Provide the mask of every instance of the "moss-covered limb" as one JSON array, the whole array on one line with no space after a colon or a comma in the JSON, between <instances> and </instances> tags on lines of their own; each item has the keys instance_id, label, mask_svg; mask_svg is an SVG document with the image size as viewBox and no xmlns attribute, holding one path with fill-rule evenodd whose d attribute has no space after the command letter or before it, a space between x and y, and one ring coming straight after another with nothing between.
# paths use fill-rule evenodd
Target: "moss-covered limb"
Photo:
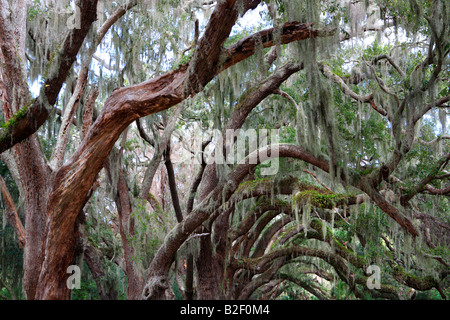
<instances>
[{"instance_id":1,"label":"moss-covered limb","mask_svg":"<svg viewBox=\"0 0 450 320\"><path fill-rule=\"evenodd\" d=\"M17 125L18 121L19 121L27 115L28 110L31 105L31 102L29 105L25 106L20 109L9 119L5 122L0 124L0 130L5 130L9 132L10 132L15 125Z\"/></svg>"},{"instance_id":2,"label":"moss-covered limb","mask_svg":"<svg viewBox=\"0 0 450 320\"><path fill-rule=\"evenodd\" d=\"M395 280L402 284L420 291L426 291L435 288L439 290L443 299L447 299L445 295L440 288L439 282L434 277L430 276L426 276L422 277L418 276L406 271L400 266L394 266L392 274Z\"/></svg>"},{"instance_id":3,"label":"moss-covered limb","mask_svg":"<svg viewBox=\"0 0 450 320\"><path fill-rule=\"evenodd\" d=\"M326 189L308 182L302 181L297 178L289 176L281 179L265 178L256 179L242 182L237 189L233 198L242 199L264 195L270 195L277 194L290 195L295 193L292 199L294 203L300 203L308 201L313 205L322 208L326 208L330 209L345 203L350 204L358 203L357 197L351 194L341 194L333 193Z\"/></svg>"},{"instance_id":4,"label":"moss-covered limb","mask_svg":"<svg viewBox=\"0 0 450 320\"><path fill-rule=\"evenodd\" d=\"M299 190L317 188L312 184L301 181L297 178L290 176L279 179L273 178L259 178L252 180L248 180L240 183L236 192L242 194L255 194L259 195L259 193L270 191L277 192L281 194L290 194L294 190L298 189Z\"/></svg>"},{"instance_id":5,"label":"moss-covered limb","mask_svg":"<svg viewBox=\"0 0 450 320\"><path fill-rule=\"evenodd\" d=\"M228 201L228 205L234 204L246 199L261 197L260 201L267 201L269 196L272 198L277 195L290 195L295 189L297 185L298 181L296 178L289 177L281 179L266 178L258 179L241 182ZM279 205L284 206L288 203L286 202L282 203L282 200L275 200ZM273 204L272 200L269 201Z\"/></svg>"},{"instance_id":6,"label":"moss-covered limb","mask_svg":"<svg viewBox=\"0 0 450 320\"><path fill-rule=\"evenodd\" d=\"M302 266L297 267L298 272L304 274L313 274L328 281L333 281L334 277L333 273L327 270L322 269L316 264L311 261L302 259L302 257L298 258L294 258L286 262L285 265L290 264L302 264ZM311 265L310 267L308 266Z\"/></svg>"},{"instance_id":7,"label":"moss-covered limb","mask_svg":"<svg viewBox=\"0 0 450 320\"><path fill-rule=\"evenodd\" d=\"M264 189L265 190L271 186L272 180L269 178L261 178L259 179L251 180L240 183L235 193L240 194L245 193L243 194L251 193L260 189Z\"/></svg>"},{"instance_id":8,"label":"moss-covered limb","mask_svg":"<svg viewBox=\"0 0 450 320\"><path fill-rule=\"evenodd\" d=\"M297 183L297 189L295 194L293 195L292 200L294 204L303 204L307 202L314 206L318 208L328 209L332 209L336 207L340 207L346 205L352 205L359 204L365 201L365 198L363 194L357 195L353 193L336 193L326 187L322 186L317 186L313 184L302 181Z\"/></svg>"},{"instance_id":9,"label":"moss-covered limb","mask_svg":"<svg viewBox=\"0 0 450 320\"><path fill-rule=\"evenodd\" d=\"M357 297L363 298L368 295L374 298L382 299L397 300L399 299L399 293L395 287L387 284L380 284L380 287L376 289L368 289L367 283L368 277L360 275L355 275L355 282L358 286L359 284Z\"/></svg>"},{"instance_id":10,"label":"moss-covered limb","mask_svg":"<svg viewBox=\"0 0 450 320\"><path fill-rule=\"evenodd\" d=\"M268 195L274 194L285 194L290 195L296 190L298 191L293 198L294 204L298 204L298 201L311 201L310 195L314 196L313 202L321 208L324 207L324 202L328 201L331 207L343 199L348 199L346 195L338 195L330 193L330 191L292 177L288 177L282 180L264 179L257 179L241 183L238 188L237 192L233 195L234 201L245 199L249 197L255 197L260 196L255 208L251 210L239 225L235 227L231 235L233 239L247 232L258 217L262 214L264 210L278 210L293 216L292 206L289 202L278 199L269 198Z\"/></svg>"},{"instance_id":11,"label":"moss-covered limb","mask_svg":"<svg viewBox=\"0 0 450 320\"><path fill-rule=\"evenodd\" d=\"M330 193L327 189L318 190L317 188L309 189L297 192L293 197L293 203L303 203L308 202L315 207L331 209L335 207L344 200L349 198L348 196L343 194Z\"/></svg>"},{"instance_id":12,"label":"moss-covered limb","mask_svg":"<svg viewBox=\"0 0 450 320\"><path fill-rule=\"evenodd\" d=\"M329 161L323 157L314 155L299 145L290 143L281 143L279 144L274 144L266 146L254 151L245 158L230 174L228 178L231 180L242 182L247 175L259 164L274 157L274 153L276 152L278 158L291 158L303 161L312 165L326 172L329 172ZM284 190L290 190L290 184L285 185L280 183L282 181L288 181L290 177L283 177L273 189L279 193ZM257 163L249 163L253 159L258 159ZM291 177L291 180L297 178ZM287 187L287 189L283 189L283 187Z\"/></svg>"},{"instance_id":13,"label":"moss-covered limb","mask_svg":"<svg viewBox=\"0 0 450 320\"><path fill-rule=\"evenodd\" d=\"M384 283L379 283L379 288L371 289L368 287L368 283L369 277L360 272L354 273L354 283L360 286L358 289L359 294L361 298L365 297L365 296L369 295L374 298L388 299L391 300L399 300L399 295L398 288L392 285Z\"/></svg>"},{"instance_id":14,"label":"moss-covered limb","mask_svg":"<svg viewBox=\"0 0 450 320\"><path fill-rule=\"evenodd\" d=\"M278 210L278 212L284 212L293 216L291 206L286 202L278 200L279 199L272 200L267 197L262 197L258 202L256 207L247 216L234 230L231 235L233 240L239 236L244 234L249 231L251 227L264 212L270 210ZM297 190L305 190L299 193L303 193L310 194L319 195L330 196L331 201L339 197L326 190L305 182L300 182L294 178L290 177L286 180L279 184L289 190L288 195L292 189ZM271 187L272 181L271 179L256 179L258 180L247 181L240 184L237 193L241 195L250 194L257 194L259 195L265 192L272 191L274 187ZM354 259L350 254L346 254L347 259ZM352 261L360 267L362 263L357 263ZM252 240L255 235L256 234L252 233ZM345 248L340 251L342 251L349 250ZM336 246L341 245L340 243L336 243ZM249 248L248 243L245 248ZM279 213L275 213L276 216ZM258 236L259 232L256 235Z\"/></svg>"},{"instance_id":15,"label":"moss-covered limb","mask_svg":"<svg viewBox=\"0 0 450 320\"><path fill-rule=\"evenodd\" d=\"M14 145L22 141L31 135L43 124L48 117L49 112L37 99L28 105L21 108L6 122L0 125L0 153L10 148Z\"/></svg>"}]
</instances>

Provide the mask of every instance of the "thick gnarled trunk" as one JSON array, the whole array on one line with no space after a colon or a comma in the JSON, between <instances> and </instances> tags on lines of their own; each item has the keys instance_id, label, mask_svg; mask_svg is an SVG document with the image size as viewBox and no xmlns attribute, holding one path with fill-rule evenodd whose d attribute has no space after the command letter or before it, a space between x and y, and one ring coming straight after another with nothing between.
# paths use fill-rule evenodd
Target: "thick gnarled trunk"
<instances>
[{"instance_id":1,"label":"thick gnarled trunk","mask_svg":"<svg viewBox=\"0 0 450 320\"><path fill-rule=\"evenodd\" d=\"M27 299L35 299L38 286L39 273L43 254L42 250L42 246L46 223L46 217L45 213L47 208L49 191L47 186L51 180L50 170L40 157L35 157L35 155L40 153L37 137L33 136L21 144L15 147L19 170L25 193L25 240L24 263L24 287Z\"/></svg>"}]
</instances>

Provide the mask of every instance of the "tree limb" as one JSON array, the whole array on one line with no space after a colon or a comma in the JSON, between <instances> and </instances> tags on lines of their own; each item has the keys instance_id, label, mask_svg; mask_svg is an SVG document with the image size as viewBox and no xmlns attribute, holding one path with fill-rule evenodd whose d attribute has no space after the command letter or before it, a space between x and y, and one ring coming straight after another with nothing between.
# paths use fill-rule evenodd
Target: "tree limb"
<instances>
[{"instance_id":1,"label":"tree limb","mask_svg":"<svg viewBox=\"0 0 450 320\"><path fill-rule=\"evenodd\" d=\"M177 222L181 222L183 220L183 216L178 195L176 180L173 165L170 158L171 150L170 146L170 142L169 142L164 152L165 165L167 170L169 185L170 192L173 206L177 220Z\"/></svg>"},{"instance_id":2,"label":"tree limb","mask_svg":"<svg viewBox=\"0 0 450 320\"><path fill-rule=\"evenodd\" d=\"M351 90L342 78L332 72L331 68L327 65L323 63L318 63L319 68L324 76L339 85L343 93L348 96L359 102L368 103L372 106L372 108L383 116L387 116L387 112L383 109L375 105L373 98L373 94L368 95L366 96L362 96L357 94Z\"/></svg>"},{"instance_id":3,"label":"tree limb","mask_svg":"<svg viewBox=\"0 0 450 320\"><path fill-rule=\"evenodd\" d=\"M369 195L369 196L378 206L401 226L409 233L414 237L419 236L419 232L410 219L404 215L393 205L388 201L376 190L373 187L362 185L361 184L360 188Z\"/></svg>"},{"instance_id":4,"label":"tree limb","mask_svg":"<svg viewBox=\"0 0 450 320\"><path fill-rule=\"evenodd\" d=\"M383 59L386 59L395 69L400 75L403 79L404 77L405 79L406 75L392 59L388 55L384 54L383 54L376 57L372 60L372 64L376 64L379 61Z\"/></svg>"},{"instance_id":5,"label":"tree limb","mask_svg":"<svg viewBox=\"0 0 450 320\"><path fill-rule=\"evenodd\" d=\"M25 230L17 212L16 207L12 198L9 192L5 182L2 176L0 176L0 189L4 199L7 207L6 213L9 221L14 230L21 248L25 248L25 241L26 237L25 234Z\"/></svg>"},{"instance_id":6,"label":"tree limb","mask_svg":"<svg viewBox=\"0 0 450 320\"><path fill-rule=\"evenodd\" d=\"M429 190L427 191L433 190L429 193L439 194L439 191L430 186L429 185L427 189L428 182L429 183L438 175L441 168L447 164L450 160L450 152L448 154L442 157L434 166L434 170L429 174L421 181L419 183L413 190L408 190L408 192L401 197L401 203L404 205L417 194L425 190ZM445 194L445 190L445 189L441 191Z\"/></svg>"},{"instance_id":7,"label":"tree limb","mask_svg":"<svg viewBox=\"0 0 450 320\"><path fill-rule=\"evenodd\" d=\"M41 89L40 96L29 105L23 106L18 106L23 110L16 118L14 123L8 123L8 126L0 132L0 153L19 143L38 130L42 124L46 121L50 113L49 107L55 104L58 95L67 76L86 37L91 26L96 19L97 5L98 0L81 0L77 4L80 8L80 28L71 29L66 36L61 48L57 53L53 60L49 62L48 73L44 83ZM118 20L126 11L138 2L134 0L130 0L125 4L119 7L102 26L97 33L97 43L100 43L110 26ZM18 77L15 73L14 77Z\"/></svg>"}]
</instances>

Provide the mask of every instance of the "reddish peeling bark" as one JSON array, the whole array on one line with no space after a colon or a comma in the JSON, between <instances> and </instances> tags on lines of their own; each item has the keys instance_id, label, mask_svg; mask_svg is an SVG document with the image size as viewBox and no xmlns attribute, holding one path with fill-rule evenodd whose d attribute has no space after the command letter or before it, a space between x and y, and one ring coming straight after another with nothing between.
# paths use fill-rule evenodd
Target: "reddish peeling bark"
<instances>
[{"instance_id":1,"label":"reddish peeling bark","mask_svg":"<svg viewBox=\"0 0 450 320\"><path fill-rule=\"evenodd\" d=\"M140 117L169 108L181 102L188 95L196 94L200 87L189 85L188 76L190 68L195 68L187 64L171 72L140 84L115 90L106 101L102 112L90 129L78 149L61 169L57 172L52 185L47 215L47 227L45 235L45 255L39 280L39 291L37 297L41 299L58 299L67 298L67 289L65 289L66 269L73 259L73 247L75 239L69 235L73 229L76 217L91 187L107 156L123 130L131 123ZM228 8L221 8L225 3L216 7L216 15L212 21L222 24L224 19L237 19L237 13L231 14ZM198 75L202 86L214 76L217 69L209 70L205 67ZM226 39L230 31L222 28L217 37ZM220 55L212 53L207 58L214 57L218 59ZM232 63L238 63L243 57L238 56ZM299 40L298 35L294 35L291 40ZM233 46L224 53L234 49ZM200 40L199 49L203 45ZM56 274L63 275L55 278ZM302 36L309 37L309 33ZM186 91L187 86L192 89ZM301 24L297 27L302 29ZM220 48L216 51L222 52Z\"/></svg>"},{"instance_id":2,"label":"reddish peeling bark","mask_svg":"<svg viewBox=\"0 0 450 320\"><path fill-rule=\"evenodd\" d=\"M368 194L371 199L376 203L378 207L386 213L393 219L401 226L410 234L414 237L419 236L419 232L416 227L411 220L411 219L406 216L398 209L383 197L378 191L371 187L367 185L361 185L360 189Z\"/></svg>"}]
</instances>

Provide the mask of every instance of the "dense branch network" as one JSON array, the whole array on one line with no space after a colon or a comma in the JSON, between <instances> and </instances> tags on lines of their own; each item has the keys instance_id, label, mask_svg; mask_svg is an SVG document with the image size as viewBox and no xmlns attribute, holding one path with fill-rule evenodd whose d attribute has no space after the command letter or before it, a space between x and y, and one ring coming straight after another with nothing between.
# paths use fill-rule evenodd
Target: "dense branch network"
<instances>
[{"instance_id":1,"label":"dense branch network","mask_svg":"<svg viewBox=\"0 0 450 320\"><path fill-rule=\"evenodd\" d=\"M0 84L3 112L8 121L0 131L0 151L8 158L17 157L27 206L25 230L4 180L0 179L1 192L8 208L8 218L27 253L25 288L30 299L65 299L71 292L64 287L67 267L76 259L80 240L84 243L85 259L99 288L100 295L106 298L108 289L102 286L101 248L94 248L88 235L83 229L86 210L104 172L117 213L114 232L120 239L123 248L122 261L113 263L123 266L128 282L128 297L134 299L162 299L169 296L171 271L186 278L182 290L185 297L194 297L194 259L197 266L197 286L222 298L247 299L266 295L275 298L284 290L277 290L293 282L321 300L330 297L319 282L341 280L356 297L403 298L396 287L384 281L376 292L368 289L369 265L381 260L361 255L373 243L384 242L380 253L390 277L398 283L419 291L436 288L444 299L446 292L441 288L448 274L448 262L438 254L427 253L426 257L441 265L440 274L428 277L419 265L419 276L407 270L409 253L405 246L424 237L429 248L436 249L449 241L450 229L445 222L419 209L414 200L419 196L448 195L450 186L438 183L448 181L449 174L445 169L450 159L448 152L435 162L434 169L410 186L399 173L407 155L418 144L434 146L449 138L444 136L428 142L417 138L416 126L430 110L446 108L449 96L430 97L418 106L412 102L439 81L445 55L445 39L434 27L428 55L415 70L432 66L428 80L408 91L387 83L379 71L380 65L393 70L402 85L408 81L408 73L388 53L359 61L366 73L347 78L337 75L327 63L302 56L298 62L280 60L282 45L299 42L314 46L317 39L336 34L335 28L315 28L315 23L289 22L252 34L224 49L224 44L238 18L259 5L261 1L218 1L200 38L197 19L192 58L175 69L143 82L115 89L105 101L101 113L94 119L94 104L99 94L96 88L88 92L80 131L81 141L74 152L64 161L77 104L86 87L91 59L101 60L93 54L109 29L138 2L128 1L117 8L100 28L82 66L77 83L64 113L62 129L48 165L35 134L47 119L96 17L97 1L79 0L82 28L69 31L50 64L39 98L32 101L24 94L25 108L12 103L17 93L12 87L28 92L22 65L16 57L15 41L5 10L7 2L1 1L0 31L2 43L0 59L6 63L1 70ZM178 179L171 157L173 151L171 139L180 116L186 108L185 102L204 90L220 73L268 48L263 68L265 75L235 100L221 130L240 130L263 101L273 95L278 95L301 113L306 95L317 105L310 106L316 116L304 116L319 127L320 134L316 136L320 151L306 144L282 143L259 148L247 157L246 162L230 167L228 175L219 175L217 164L208 164L203 154L208 146L215 145L211 138L201 145L202 160L185 198L180 197ZM383 119L391 131L392 145L385 162L364 159L364 167L354 159L339 159L351 141L340 144L327 135L334 130L327 115L333 105L322 96L315 102L310 91L301 96L281 88L287 81L304 69L321 71L309 76L314 81L326 81L356 104L368 104L367 113ZM163 227L172 227L152 257L138 263L135 259L149 244L135 241L145 224L138 213L149 204L160 223L166 211L151 191L158 174L166 175L175 219ZM133 122L142 139L152 147L154 153L142 180L131 184L124 157ZM274 157L301 165L301 173L314 181L306 182L290 175L255 180L255 170ZM365 225L364 216L368 211L385 214L379 219L376 234ZM141 118L159 113L164 120L152 127L153 135L147 134ZM197 256L182 251L198 244ZM358 241L340 235L340 229ZM161 161L167 170L160 173ZM362 87L374 90L368 93Z\"/></svg>"}]
</instances>

